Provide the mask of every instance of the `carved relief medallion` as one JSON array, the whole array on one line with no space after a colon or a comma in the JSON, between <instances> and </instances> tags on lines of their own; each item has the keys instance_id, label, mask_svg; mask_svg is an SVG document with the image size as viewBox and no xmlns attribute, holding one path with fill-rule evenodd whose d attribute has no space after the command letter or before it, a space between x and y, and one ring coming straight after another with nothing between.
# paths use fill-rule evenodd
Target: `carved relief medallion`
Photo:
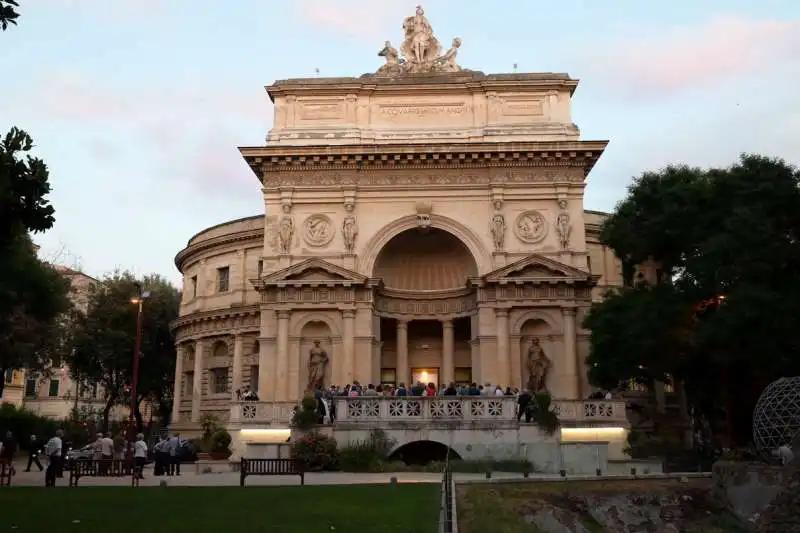
<instances>
[{"instance_id":1,"label":"carved relief medallion","mask_svg":"<svg viewBox=\"0 0 800 533\"><path fill-rule=\"evenodd\" d=\"M303 226L303 235L305 242L311 246L321 247L329 244L334 235L333 225L331 219L325 215L321 214L314 214L305 219Z\"/></svg>"},{"instance_id":2,"label":"carved relief medallion","mask_svg":"<svg viewBox=\"0 0 800 533\"><path fill-rule=\"evenodd\" d=\"M529 210L520 214L516 219L514 226L514 231L519 240L525 243L532 244L540 242L546 237L548 227L543 215L537 211L533 210Z\"/></svg>"}]
</instances>

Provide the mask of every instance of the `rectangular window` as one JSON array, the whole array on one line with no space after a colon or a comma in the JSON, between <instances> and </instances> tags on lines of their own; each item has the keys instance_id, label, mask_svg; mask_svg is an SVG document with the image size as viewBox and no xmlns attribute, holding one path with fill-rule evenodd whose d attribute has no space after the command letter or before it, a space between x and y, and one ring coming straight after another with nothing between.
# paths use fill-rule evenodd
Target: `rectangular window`
<instances>
[{"instance_id":1,"label":"rectangular window","mask_svg":"<svg viewBox=\"0 0 800 533\"><path fill-rule=\"evenodd\" d=\"M13 380L13 375L14 371L12 369L8 369L5 374L5 383L7 384L11 384Z\"/></svg>"},{"instance_id":2,"label":"rectangular window","mask_svg":"<svg viewBox=\"0 0 800 533\"><path fill-rule=\"evenodd\" d=\"M230 267L222 267L217 269L218 287L218 293L228 292L229 288L230 276Z\"/></svg>"},{"instance_id":3,"label":"rectangular window","mask_svg":"<svg viewBox=\"0 0 800 533\"><path fill-rule=\"evenodd\" d=\"M249 384L251 389L256 392L258 392L259 378L259 365L251 365L250 370L250 380Z\"/></svg>"},{"instance_id":4,"label":"rectangular window","mask_svg":"<svg viewBox=\"0 0 800 533\"><path fill-rule=\"evenodd\" d=\"M193 394L193 390L194 372L186 372L184 375L183 392L182 396L185 398L190 398Z\"/></svg>"},{"instance_id":5,"label":"rectangular window","mask_svg":"<svg viewBox=\"0 0 800 533\"><path fill-rule=\"evenodd\" d=\"M644 393L650 391L647 385L639 382L631 377L628 381L627 391L634 392Z\"/></svg>"},{"instance_id":6,"label":"rectangular window","mask_svg":"<svg viewBox=\"0 0 800 533\"><path fill-rule=\"evenodd\" d=\"M223 394L228 392L228 367L223 368L215 368L211 370L211 388L213 394Z\"/></svg>"},{"instance_id":7,"label":"rectangular window","mask_svg":"<svg viewBox=\"0 0 800 533\"><path fill-rule=\"evenodd\" d=\"M472 374L471 367L456 367L454 370L454 375L455 381L457 385L467 385L471 384L472 380Z\"/></svg>"},{"instance_id":8,"label":"rectangular window","mask_svg":"<svg viewBox=\"0 0 800 533\"><path fill-rule=\"evenodd\" d=\"M25 397L35 397L36 395L37 384L36 379L28 378L25 385Z\"/></svg>"},{"instance_id":9,"label":"rectangular window","mask_svg":"<svg viewBox=\"0 0 800 533\"><path fill-rule=\"evenodd\" d=\"M190 282L190 290L191 298L194 298L193 299L197 297L197 291L198 279L197 275L195 275L191 277Z\"/></svg>"},{"instance_id":10,"label":"rectangular window","mask_svg":"<svg viewBox=\"0 0 800 533\"><path fill-rule=\"evenodd\" d=\"M257 277L260 278L262 277L263 271L263 260L259 260L257 264Z\"/></svg>"},{"instance_id":11,"label":"rectangular window","mask_svg":"<svg viewBox=\"0 0 800 533\"><path fill-rule=\"evenodd\" d=\"M397 375L395 368L382 368L380 373L381 385L388 385L397 386L398 384L396 383ZM410 384L404 384L407 386Z\"/></svg>"},{"instance_id":12,"label":"rectangular window","mask_svg":"<svg viewBox=\"0 0 800 533\"><path fill-rule=\"evenodd\" d=\"M53 397L59 397L59 391L60 383L59 379L51 379L49 383L49 387L48 396L52 398Z\"/></svg>"}]
</instances>

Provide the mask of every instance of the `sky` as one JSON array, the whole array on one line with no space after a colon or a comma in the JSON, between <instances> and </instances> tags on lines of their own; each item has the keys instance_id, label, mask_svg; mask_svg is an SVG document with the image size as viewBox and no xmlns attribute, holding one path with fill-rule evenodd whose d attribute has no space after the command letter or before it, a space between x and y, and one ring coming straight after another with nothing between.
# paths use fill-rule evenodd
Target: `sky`
<instances>
[{"instance_id":1,"label":"sky","mask_svg":"<svg viewBox=\"0 0 800 533\"><path fill-rule=\"evenodd\" d=\"M56 223L53 229L35 237L43 257L100 277L118 268L138 274L159 273L180 284L173 258L192 235L210 225L263 212L260 185L237 152L237 147L261 145L272 122L272 106L263 88L277 79L319 76L356 76L377 70L382 61L376 54L386 39L399 46L403 18L412 14L417 1L401 0L21 0L19 25L0 35L0 133L15 125L29 132L37 143L35 153L49 164ZM461 66L488 73L511 72L516 62L519 72L565 72L582 81L573 98L573 116L585 140L610 140L607 150L587 179L585 208L612 211L635 175L673 163L707 166L732 164L741 152L759 153L800 163L800 0L718 0L657 2L640 0L428 0L422 4L437 36L444 43L459 35L464 40L458 56Z\"/></svg>"}]
</instances>

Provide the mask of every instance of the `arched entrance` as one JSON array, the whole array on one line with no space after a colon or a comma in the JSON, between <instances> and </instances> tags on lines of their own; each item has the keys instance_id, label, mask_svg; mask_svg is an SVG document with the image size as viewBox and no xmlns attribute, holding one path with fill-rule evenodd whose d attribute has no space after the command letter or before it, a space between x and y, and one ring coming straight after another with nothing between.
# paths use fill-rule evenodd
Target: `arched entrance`
<instances>
[{"instance_id":1,"label":"arched entrance","mask_svg":"<svg viewBox=\"0 0 800 533\"><path fill-rule=\"evenodd\" d=\"M401 461L408 465L424 465L433 462L444 462L448 460L461 460L459 454L446 445L439 442L427 440L421 441L413 441L401 446L390 455L390 460Z\"/></svg>"},{"instance_id":2,"label":"arched entrance","mask_svg":"<svg viewBox=\"0 0 800 533\"><path fill-rule=\"evenodd\" d=\"M376 298L376 311L380 319L380 381L385 384L410 386L416 382L446 384L453 382L468 383L472 381L471 341L473 336L470 317L475 309L473 290L467 287L468 278L478 275L478 265L468 247L456 236L442 229L430 228L423 231L413 228L401 232L390 239L377 255L371 277L383 279L383 286Z\"/></svg>"}]
</instances>

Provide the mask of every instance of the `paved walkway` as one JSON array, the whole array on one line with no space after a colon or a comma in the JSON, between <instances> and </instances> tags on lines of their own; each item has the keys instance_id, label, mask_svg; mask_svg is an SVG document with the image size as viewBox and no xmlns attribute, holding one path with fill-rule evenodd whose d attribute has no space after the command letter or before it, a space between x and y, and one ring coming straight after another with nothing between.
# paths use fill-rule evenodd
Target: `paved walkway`
<instances>
[{"instance_id":1,"label":"paved walkway","mask_svg":"<svg viewBox=\"0 0 800 533\"><path fill-rule=\"evenodd\" d=\"M305 477L306 484L315 485L379 484L389 483L392 477L396 477L399 483L440 483L442 478L441 474L404 472L396 473L358 473L325 472L321 473L308 473ZM239 474L234 472L198 474L194 465L186 464L182 476L166 477L152 477L152 466L145 468L145 479L140 482L140 486L159 486L163 480L170 486L239 486ZM24 471L26 461L20 462L15 461L16 474L12 480L12 486L44 486L44 472L39 472L35 469L29 473ZM253 476L247 478L247 486L276 486L299 485L300 481L298 476ZM87 477L80 480L80 486L130 486L130 477L120 478L93 478ZM486 481L485 474L466 474L458 473L453 475L457 482ZM522 474L512 473L493 472L491 480L504 480L523 479ZM549 474L531 474L531 479L546 480L561 480L560 476ZM65 471L64 478L57 480L57 486L67 486L69 473ZM607 477L630 477L623 472L609 472ZM568 479L596 479L596 476L577 476L571 475ZM657 475L639 477L659 477Z\"/></svg>"}]
</instances>

